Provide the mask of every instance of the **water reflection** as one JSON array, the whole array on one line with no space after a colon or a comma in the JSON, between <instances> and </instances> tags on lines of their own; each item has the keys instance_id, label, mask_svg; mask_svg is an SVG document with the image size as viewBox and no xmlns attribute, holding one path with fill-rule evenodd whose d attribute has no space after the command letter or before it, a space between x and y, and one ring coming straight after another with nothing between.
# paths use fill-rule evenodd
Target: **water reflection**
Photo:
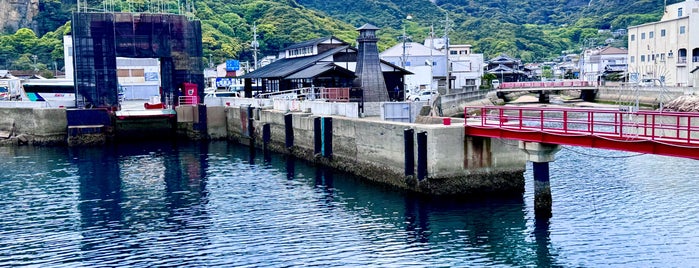
<instances>
[{"instance_id":1,"label":"water reflection","mask_svg":"<svg viewBox=\"0 0 699 268\"><path fill-rule=\"evenodd\" d=\"M112 256L122 256L157 255L174 257L178 264L196 264L196 258L184 258L191 255L190 247L202 247L208 244L205 230L210 223L206 209L207 196L205 174L208 164L208 145L192 145L183 150L176 146L150 143L128 146L97 148L75 148L71 152L80 182L80 198L79 209L81 216L82 237L81 246L85 262L95 264L105 264L101 257L110 256L109 261L116 261ZM143 238L163 232L170 233L165 241L157 241ZM174 246L182 244L187 246Z\"/></svg>"},{"instance_id":2,"label":"water reflection","mask_svg":"<svg viewBox=\"0 0 699 268\"><path fill-rule=\"evenodd\" d=\"M55 233L56 228L70 229L63 239L75 239L74 246L61 249L73 253L75 259L47 259L45 255L21 255L30 260L23 262L0 261L0 266L23 264L60 264L70 266L166 266L196 267L213 266L227 267L256 266L406 266L556 266L558 255L553 251L548 222L535 222L522 198L504 200L496 199L479 201L435 200L374 184L335 170L314 166L292 157L273 154L267 160L263 154L252 154L248 148L223 142L201 143L166 143L114 145L101 148L72 148L59 154L74 170L63 176L74 179L76 185L62 188L75 193L69 202L76 209L73 219L79 219L73 227L44 225L46 232ZM16 234L6 234L12 226L3 225L2 240L13 239ZM46 243L23 245L31 250L43 249ZM32 231L43 239L55 239L40 232ZM53 185L42 183L37 189L50 189ZM23 217L20 212L11 212L13 219ZM38 163L50 170L49 163ZM1 189L9 194L18 191Z\"/></svg>"},{"instance_id":3,"label":"water reflection","mask_svg":"<svg viewBox=\"0 0 699 268\"><path fill-rule=\"evenodd\" d=\"M423 248L425 255L416 254L415 258L425 257L445 249L464 248L469 250L462 252L449 252L455 260L473 259L475 264L479 263L516 265L534 265L542 267L555 266L555 255L549 252L551 245L548 221L536 221L533 230L528 227L528 219L523 198L511 199L493 199L478 201L448 200L428 198L418 195L406 193L378 185L371 184L338 171L316 167L314 179L315 186L322 186L324 199L320 200L326 206L341 204L345 211L356 214L364 218L369 217L382 221L376 225L388 224L393 227L389 229L374 228L369 230L365 237L377 243L391 243L380 239L387 236L386 232L395 232L402 235L407 247ZM287 175L299 168L291 158L284 163ZM445 263L453 266L458 263ZM432 260L428 263L436 263Z\"/></svg>"}]
</instances>

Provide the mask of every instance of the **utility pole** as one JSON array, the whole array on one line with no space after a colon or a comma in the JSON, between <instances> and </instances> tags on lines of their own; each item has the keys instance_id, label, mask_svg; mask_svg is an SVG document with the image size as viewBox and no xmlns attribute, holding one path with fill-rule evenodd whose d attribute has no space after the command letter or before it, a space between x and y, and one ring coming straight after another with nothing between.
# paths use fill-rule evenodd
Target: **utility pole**
<instances>
[{"instance_id":1,"label":"utility pole","mask_svg":"<svg viewBox=\"0 0 699 268\"><path fill-rule=\"evenodd\" d=\"M256 23L254 23L253 26L253 40L251 44L252 50L253 48L254 65L254 69L257 70L258 68L258 55L259 43L257 40L257 30Z\"/></svg>"},{"instance_id":2,"label":"utility pole","mask_svg":"<svg viewBox=\"0 0 699 268\"><path fill-rule=\"evenodd\" d=\"M407 36L406 33L405 25L403 25L403 34L398 38L402 40L402 51L401 64L401 68L405 68L406 62L406 42L407 40L411 40L411 36Z\"/></svg>"},{"instance_id":3,"label":"utility pole","mask_svg":"<svg viewBox=\"0 0 699 268\"><path fill-rule=\"evenodd\" d=\"M446 13L445 26L444 32L445 50L446 73L447 84L446 93L447 94L451 93L450 92L451 86L451 65L449 61L449 38L448 34L451 29L448 13Z\"/></svg>"}]
</instances>

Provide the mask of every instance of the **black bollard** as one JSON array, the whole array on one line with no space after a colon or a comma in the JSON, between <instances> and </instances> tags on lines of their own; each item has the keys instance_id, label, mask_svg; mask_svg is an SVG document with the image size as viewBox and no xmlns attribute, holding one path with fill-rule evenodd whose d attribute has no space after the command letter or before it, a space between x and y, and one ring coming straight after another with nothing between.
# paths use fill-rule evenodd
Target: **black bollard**
<instances>
[{"instance_id":1,"label":"black bollard","mask_svg":"<svg viewBox=\"0 0 699 268\"><path fill-rule=\"evenodd\" d=\"M427 132L418 132L417 135L417 147L418 145L417 154L417 176L419 181L424 180L427 176Z\"/></svg>"},{"instance_id":2,"label":"black bollard","mask_svg":"<svg viewBox=\"0 0 699 268\"><path fill-rule=\"evenodd\" d=\"M293 121L293 119L292 114L286 114L284 115L285 127L285 144L286 148L289 148L293 147L294 143Z\"/></svg>"},{"instance_id":3,"label":"black bollard","mask_svg":"<svg viewBox=\"0 0 699 268\"><path fill-rule=\"evenodd\" d=\"M415 162L414 141L414 129L404 129L404 146L405 154L404 152L405 162L405 176L411 176L415 175L415 165L414 160Z\"/></svg>"},{"instance_id":4,"label":"black bollard","mask_svg":"<svg viewBox=\"0 0 699 268\"><path fill-rule=\"evenodd\" d=\"M322 118L317 117L315 118L314 119L314 129L313 127L314 135L314 155L316 155L320 154L322 150L321 119Z\"/></svg>"},{"instance_id":5,"label":"black bollard","mask_svg":"<svg viewBox=\"0 0 699 268\"><path fill-rule=\"evenodd\" d=\"M322 151L322 155L327 158L331 158L332 156L332 138L333 134L332 117L324 117L322 123L322 145L323 143Z\"/></svg>"}]
</instances>

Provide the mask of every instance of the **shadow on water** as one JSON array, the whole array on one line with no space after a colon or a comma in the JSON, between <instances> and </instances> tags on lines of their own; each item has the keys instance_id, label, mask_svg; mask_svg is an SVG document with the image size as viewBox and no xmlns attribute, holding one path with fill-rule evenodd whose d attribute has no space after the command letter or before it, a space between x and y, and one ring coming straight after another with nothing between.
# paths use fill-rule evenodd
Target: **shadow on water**
<instances>
[{"instance_id":1,"label":"shadow on water","mask_svg":"<svg viewBox=\"0 0 699 268\"><path fill-rule=\"evenodd\" d=\"M204 144L191 144L181 147L176 143L168 142L163 143L152 142L95 148L73 148L70 153L76 167L79 178L80 202L78 206L81 217L82 238L81 245L85 262L96 262L93 256L118 256L124 254L135 256L142 254L156 254L163 258L172 258L177 260L179 264L196 264L191 262L181 263L191 256L191 252L178 252L178 238L171 241L159 241L148 239L136 239L143 236L155 238L166 232L171 233L170 238L182 235L181 242L203 246L208 243L204 231L197 231L204 228L209 221L205 208L207 197L205 171L208 167L208 146ZM198 225L189 225L194 221ZM143 252L146 247L149 253Z\"/></svg>"},{"instance_id":2,"label":"shadow on water","mask_svg":"<svg viewBox=\"0 0 699 268\"><path fill-rule=\"evenodd\" d=\"M395 227L393 231L401 234L405 243L417 247L449 248L457 250L447 254L460 255L474 255L489 259L483 263L515 265L534 265L540 267L549 267L556 266L556 255L550 251L552 247L549 235L549 221L536 221L527 217L526 207L523 198L508 199L494 198L490 199L468 200L437 199L409 193L366 182L351 175L328 168L309 166L306 162L285 156L277 156L266 162L272 168L285 171L287 180L308 180L306 185L321 189L322 197L317 200L325 206L340 206L346 211L376 218ZM312 179L296 176L301 173L315 175ZM384 237L379 233L370 234L366 237Z\"/></svg>"}]
</instances>

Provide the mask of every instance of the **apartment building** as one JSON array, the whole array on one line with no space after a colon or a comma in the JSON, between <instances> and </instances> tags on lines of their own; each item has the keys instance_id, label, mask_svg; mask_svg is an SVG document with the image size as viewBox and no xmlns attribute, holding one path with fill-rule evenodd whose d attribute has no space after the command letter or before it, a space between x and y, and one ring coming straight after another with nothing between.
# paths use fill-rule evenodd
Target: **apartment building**
<instances>
[{"instance_id":1,"label":"apartment building","mask_svg":"<svg viewBox=\"0 0 699 268\"><path fill-rule=\"evenodd\" d=\"M666 6L664 14L660 21L634 26L628 28L628 69L630 82L639 81L643 79L658 79L664 82L666 86L699 86L699 26L699 0L686 0L686 1Z\"/></svg>"}]
</instances>

